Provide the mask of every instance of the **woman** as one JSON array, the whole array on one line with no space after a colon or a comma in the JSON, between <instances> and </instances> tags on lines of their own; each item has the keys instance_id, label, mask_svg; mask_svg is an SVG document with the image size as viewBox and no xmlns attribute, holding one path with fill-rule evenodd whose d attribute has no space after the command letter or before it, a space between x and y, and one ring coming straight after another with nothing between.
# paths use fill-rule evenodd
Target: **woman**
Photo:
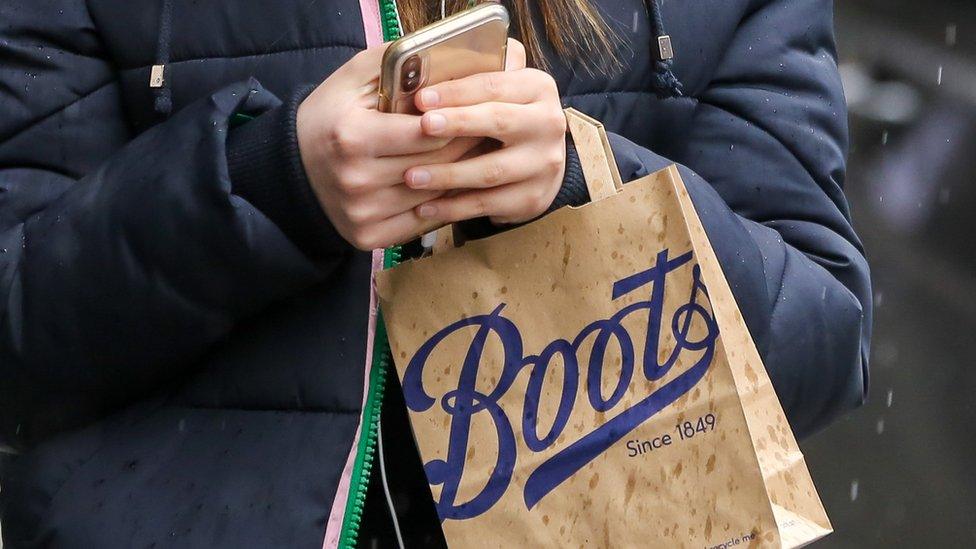
<instances>
[{"instance_id":1,"label":"woman","mask_svg":"<svg viewBox=\"0 0 976 549\"><path fill-rule=\"evenodd\" d=\"M805 436L863 400L871 322L869 273L842 194L847 137L844 102L836 65L829 0L707 0L644 4L637 0L541 0L512 6L531 61L549 72L520 67L517 46L511 70L435 86L418 97L423 117L377 113L373 108L380 49L380 24L378 0L192 2L165 0L12 0L0 4L0 373L0 433L8 452L1 474L4 547L321 547L360 537L364 462L373 450L371 433L362 426L367 346L371 251L447 222L487 218L497 225L516 223L587 199L572 144L566 142L560 106L573 105L605 122L625 181L678 162L794 429ZM400 0L400 11L414 28L439 11L426 0ZM467 153L484 136L505 144L490 155Z\"/></svg>"}]
</instances>

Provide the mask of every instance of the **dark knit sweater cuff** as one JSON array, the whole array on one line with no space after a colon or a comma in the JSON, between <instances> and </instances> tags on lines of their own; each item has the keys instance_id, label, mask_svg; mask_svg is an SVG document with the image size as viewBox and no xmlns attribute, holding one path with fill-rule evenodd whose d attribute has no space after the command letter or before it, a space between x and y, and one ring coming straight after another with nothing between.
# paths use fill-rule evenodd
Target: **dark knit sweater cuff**
<instances>
[{"instance_id":1,"label":"dark knit sweater cuff","mask_svg":"<svg viewBox=\"0 0 976 549\"><path fill-rule=\"evenodd\" d=\"M270 219L301 249L313 260L319 260L350 249L350 245L338 234L322 209L309 183L301 160L296 127L297 108L313 88L307 88L298 93L288 102L232 129L227 138L227 159L233 192L245 199Z\"/></svg>"},{"instance_id":2,"label":"dark knit sweater cuff","mask_svg":"<svg viewBox=\"0 0 976 549\"><path fill-rule=\"evenodd\" d=\"M566 165L562 185L547 212L551 212L565 206L580 206L590 202L590 197L583 174L578 152L571 137L567 136L566 153Z\"/></svg>"}]
</instances>

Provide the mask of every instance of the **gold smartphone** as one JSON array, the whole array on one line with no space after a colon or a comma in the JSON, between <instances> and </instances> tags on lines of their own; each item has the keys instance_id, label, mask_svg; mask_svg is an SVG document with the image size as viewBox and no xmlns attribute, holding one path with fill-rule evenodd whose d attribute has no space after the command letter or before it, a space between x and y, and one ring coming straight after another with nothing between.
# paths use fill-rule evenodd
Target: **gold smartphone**
<instances>
[{"instance_id":1,"label":"gold smartphone","mask_svg":"<svg viewBox=\"0 0 976 549\"><path fill-rule=\"evenodd\" d=\"M434 23L405 36L392 43L385 53L382 63L378 109L384 112L417 113L413 97L422 87L479 73L504 70L509 26L509 13L503 5L495 3L484 3Z\"/></svg>"}]
</instances>

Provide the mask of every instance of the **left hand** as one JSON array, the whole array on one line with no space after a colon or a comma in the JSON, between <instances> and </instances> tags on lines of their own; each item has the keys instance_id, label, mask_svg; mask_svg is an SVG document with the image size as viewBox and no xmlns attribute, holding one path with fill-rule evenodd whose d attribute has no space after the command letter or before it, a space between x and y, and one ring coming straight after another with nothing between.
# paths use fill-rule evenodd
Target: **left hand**
<instances>
[{"instance_id":1,"label":"left hand","mask_svg":"<svg viewBox=\"0 0 976 549\"><path fill-rule=\"evenodd\" d=\"M473 218L488 216L495 224L512 224L534 219L546 211L559 191L565 170L566 146L566 122L556 84L550 75L538 69L524 69L484 73L431 86L417 94L416 105L423 113L421 124L424 133L433 137L489 137L501 143L501 147L486 153L451 163L420 166L409 169L405 174L405 182L413 189L449 191L444 195L416 207L419 216L445 224Z\"/></svg>"}]
</instances>

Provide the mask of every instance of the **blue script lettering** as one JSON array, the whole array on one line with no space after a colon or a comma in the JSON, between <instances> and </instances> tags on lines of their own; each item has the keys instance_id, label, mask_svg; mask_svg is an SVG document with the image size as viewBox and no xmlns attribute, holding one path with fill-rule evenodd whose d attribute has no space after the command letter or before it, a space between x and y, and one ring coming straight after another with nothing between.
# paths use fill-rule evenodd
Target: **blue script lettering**
<instances>
[{"instance_id":1,"label":"blue script lettering","mask_svg":"<svg viewBox=\"0 0 976 549\"><path fill-rule=\"evenodd\" d=\"M718 327L708 308L699 302L709 297L698 264L692 266L692 282L688 301L675 310L669 325L676 345L662 364L658 359L667 275L693 260L691 251L669 261L669 250L659 252L653 267L615 282L612 294L614 300L650 284L650 298L624 307L610 318L596 321L586 326L572 341L558 339L548 344L538 355L524 356L522 336L517 326L501 314L506 304L499 304L491 313L462 319L442 329L421 346L404 371L403 390L408 408L416 412L428 411L437 401L423 386L424 371L434 350L448 337L462 331L476 329L461 366L456 388L440 396L440 406L451 418L446 459L429 461L424 467L430 484L443 486L437 506L440 519L470 519L487 511L503 496L511 480L517 457L516 435L509 418L499 403L524 367L530 369L522 413L522 439L531 452L541 452L553 446L566 427L576 403L580 381L580 350L585 340L595 335L586 365L585 388L589 406L599 412L611 411L631 387L636 360L633 340L621 322L632 313L647 310L648 320L641 366L646 380L657 380L667 375L684 350L702 352L695 364L652 393L544 461L527 478L523 495L526 506L531 509L539 500L642 423L686 393L703 378L712 361ZM484 412L493 424L499 451L483 490L466 502L456 502L464 470L472 417ZM562 387L555 418L547 433L539 435L537 422L544 381L556 356L562 359ZM493 334L500 339L505 360L499 378L488 395L475 389L487 338ZM605 356L612 339L620 349L621 363L617 381L610 395L603 395L602 384ZM700 317L705 329L700 340L690 339L693 317Z\"/></svg>"}]
</instances>

